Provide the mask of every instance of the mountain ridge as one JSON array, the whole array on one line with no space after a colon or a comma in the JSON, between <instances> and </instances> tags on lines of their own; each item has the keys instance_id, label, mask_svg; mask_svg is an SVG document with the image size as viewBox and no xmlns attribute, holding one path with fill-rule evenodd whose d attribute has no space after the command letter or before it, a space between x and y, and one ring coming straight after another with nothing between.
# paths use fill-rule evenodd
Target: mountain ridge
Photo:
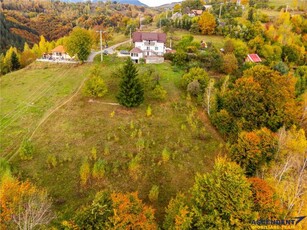
<instances>
[{"instance_id":1,"label":"mountain ridge","mask_svg":"<svg viewBox=\"0 0 307 230\"><path fill-rule=\"evenodd\" d=\"M147 6L147 5L137 0L115 0L117 1L113 1L111 2L116 2L122 4L128 4L140 6ZM89 2L93 3L100 2L105 2L105 0L104 1L100 0L60 0L63 2L75 3L82 2Z\"/></svg>"}]
</instances>

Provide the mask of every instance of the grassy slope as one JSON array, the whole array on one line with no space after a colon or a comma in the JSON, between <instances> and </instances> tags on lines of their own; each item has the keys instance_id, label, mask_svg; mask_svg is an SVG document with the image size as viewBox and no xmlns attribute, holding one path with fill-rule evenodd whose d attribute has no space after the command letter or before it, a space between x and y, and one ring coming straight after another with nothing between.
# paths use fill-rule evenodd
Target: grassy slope
<instances>
[{"instance_id":1,"label":"grassy slope","mask_svg":"<svg viewBox=\"0 0 307 230\"><path fill-rule=\"evenodd\" d=\"M61 108L48 119L38 130L33 139L35 150L34 159L30 161L20 161L17 157L13 162L18 168L23 178L29 178L38 185L47 188L53 198L57 210L64 214L58 214L59 218L66 218L79 206L92 199L96 191L106 188L117 191L139 191L140 197L149 203L147 195L152 185L159 185L160 193L158 202L152 204L157 210L157 217L161 220L165 208L170 198L180 191L185 192L192 186L196 172L202 173L211 169L215 156L220 152L223 145L221 141L214 137L209 131L205 131L204 139L198 138L186 122L190 109L186 107L188 103L178 88L181 72L173 72L171 66L166 63L153 66L161 75L161 83L168 92L168 100L163 103L158 103L147 98L144 104L135 109L126 109L120 106L103 104L107 102L116 102L115 96L118 89L119 79L110 75L122 62L107 56L106 61L101 67L106 82L109 88L109 93L102 99L96 99L92 102L80 94L68 104ZM86 157L90 158L93 146L97 149L97 157L106 161L106 171L104 179L99 181L91 180L86 187L80 188L79 171L82 160ZM48 168L46 162L47 156L57 156L57 166L52 169ZM161 153L165 147L171 153L169 162L163 163ZM24 88L28 86L27 81L34 72L27 70L24 74ZM145 115L148 103L152 108L153 114L150 118ZM202 121L198 120L199 127L203 127ZM105 148L109 148L110 153L105 153ZM51 73L54 70L49 68L47 72ZM73 71L78 71L82 67L78 67ZM84 78L75 74L75 78ZM109 116L114 111L114 117Z\"/></svg>"},{"instance_id":2,"label":"grassy slope","mask_svg":"<svg viewBox=\"0 0 307 230\"><path fill-rule=\"evenodd\" d=\"M0 133L1 139L0 156L9 157L19 146L22 139L31 133L44 115L52 108L58 104L79 87L85 77L88 66L84 65L77 68L73 65L62 65L39 63L35 63L25 69L20 70L4 76L0 79Z\"/></svg>"},{"instance_id":3,"label":"grassy slope","mask_svg":"<svg viewBox=\"0 0 307 230\"><path fill-rule=\"evenodd\" d=\"M199 43L203 40L206 42L212 42L212 44L218 48L222 48L223 47L225 38L221 36L209 35L196 35L192 34L188 31L184 30L176 30L174 34L174 38L175 40L179 41L182 37L187 35L191 35L194 37L194 41L199 42ZM168 44L169 46L169 42L168 40ZM176 41L175 42L176 45Z\"/></svg>"}]
</instances>

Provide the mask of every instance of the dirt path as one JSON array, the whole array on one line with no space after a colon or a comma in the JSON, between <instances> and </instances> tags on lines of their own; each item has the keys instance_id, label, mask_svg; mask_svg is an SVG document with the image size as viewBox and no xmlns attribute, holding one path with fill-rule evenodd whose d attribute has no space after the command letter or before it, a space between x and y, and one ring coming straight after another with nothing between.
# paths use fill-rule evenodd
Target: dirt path
<instances>
[{"instance_id":1,"label":"dirt path","mask_svg":"<svg viewBox=\"0 0 307 230\"><path fill-rule=\"evenodd\" d=\"M212 125L210 120L206 112L200 109L199 108L198 113L199 117L202 122L203 122L206 129L211 133L214 138L218 140L222 143L225 144L225 141L213 125Z\"/></svg>"}]
</instances>

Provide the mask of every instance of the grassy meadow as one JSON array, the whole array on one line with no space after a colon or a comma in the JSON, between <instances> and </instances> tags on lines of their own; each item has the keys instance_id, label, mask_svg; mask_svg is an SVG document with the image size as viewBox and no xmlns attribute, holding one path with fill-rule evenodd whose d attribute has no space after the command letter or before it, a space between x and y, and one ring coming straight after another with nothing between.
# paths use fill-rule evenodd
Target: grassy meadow
<instances>
[{"instance_id":1,"label":"grassy meadow","mask_svg":"<svg viewBox=\"0 0 307 230\"><path fill-rule=\"evenodd\" d=\"M0 78L0 134L1 138L0 149L0 157L10 158L18 148L23 139L29 136L43 117L48 114L51 110L72 94L76 90L87 75L88 65L79 66L74 64L65 65L48 63L50 64L36 62L26 68L6 75Z\"/></svg>"},{"instance_id":2,"label":"grassy meadow","mask_svg":"<svg viewBox=\"0 0 307 230\"><path fill-rule=\"evenodd\" d=\"M212 168L216 155L222 154L224 146L223 141L211 126L205 113L201 107L195 107L194 103L185 96L179 85L183 72L179 70L174 71L169 63L149 66L157 70L160 76L160 83L168 92L167 98L164 102L155 101L146 95L144 103L139 108L127 109L117 104L116 96L120 79L113 74L124 61L113 56L105 56L103 64L97 62L92 65L99 65L109 90L106 96L100 99L86 97L80 92L69 102L55 111L37 130L31 141L34 148L33 160L21 160L18 155L12 159L12 163L22 179L29 179L39 186L47 189L53 201L59 221L68 218L79 207L92 200L97 191L105 189L123 192L138 191L140 198L155 208L157 217L160 222L165 209L171 197L175 196L177 192L185 192L193 185L195 174L206 172ZM6 155L8 146L32 130L42 117L61 102L73 94L86 76L90 68L90 64L72 67L59 66L37 63L26 69L8 75L1 79L1 103L2 109L1 114L2 118L11 111L17 111L18 106L34 102L34 107L29 106L21 112L20 119L14 120L0 135L5 137L0 141L3 148L2 155ZM90 164L91 173L96 162L102 162L103 172L100 178L89 177L85 185L80 185L80 167L85 160ZM151 203L148 197L149 192L153 185L159 186L159 197L157 201ZM33 100L32 94L37 91L41 97L41 100ZM147 109L149 104L152 110L150 115ZM148 67L137 65L140 70ZM53 87L44 93L48 87Z\"/></svg>"},{"instance_id":3,"label":"grassy meadow","mask_svg":"<svg viewBox=\"0 0 307 230\"><path fill-rule=\"evenodd\" d=\"M215 46L218 48L222 48L224 44L225 40L225 38L221 36L211 35L197 35L193 34L188 31L184 30L176 30L173 35L173 46L180 40L181 40L183 36L191 35L194 37L194 41L198 42L200 43L201 41L210 42ZM168 46L170 43L169 38L167 44Z\"/></svg>"}]
</instances>

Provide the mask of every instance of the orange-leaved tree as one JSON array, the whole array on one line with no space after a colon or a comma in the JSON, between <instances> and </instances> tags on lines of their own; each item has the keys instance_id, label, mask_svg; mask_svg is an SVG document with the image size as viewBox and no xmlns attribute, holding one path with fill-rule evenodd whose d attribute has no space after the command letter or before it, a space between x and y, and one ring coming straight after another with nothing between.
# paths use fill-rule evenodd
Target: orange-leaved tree
<instances>
[{"instance_id":1,"label":"orange-leaved tree","mask_svg":"<svg viewBox=\"0 0 307 230\"><path fill-rule=\"evenodd\" d=\"M49 223L54 217L51 210L51 203L47 195L46 191L39 189L27 181L25 182L21 182L14 178L10 176L6 176L1 180L0 189L0 229L32 229L38 226L44 225Z\"/></svg>"}]
</instances>

